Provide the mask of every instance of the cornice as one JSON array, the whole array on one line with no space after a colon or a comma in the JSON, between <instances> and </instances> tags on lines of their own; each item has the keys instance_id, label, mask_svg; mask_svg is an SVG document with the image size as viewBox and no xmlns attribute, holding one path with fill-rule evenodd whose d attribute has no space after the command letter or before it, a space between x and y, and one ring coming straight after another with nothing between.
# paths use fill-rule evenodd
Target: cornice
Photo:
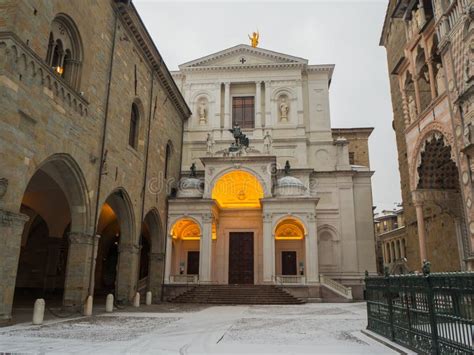
<instances>
[{"instance_id":1,"label":"cornice","mask_svg":"<svg viewBox=\"0 0 474 355\"><path fill-rule=\"evenodd\" d=\"M208 63L217 59L228 57L235 54L244 53L254 54L261 57L266 57L271 59L275 59L281 62L288 63L298 63L307 64L308 62L306 59L285 54L276 52L269 50L261 48L254 48L250 46L243 44L239 44L239 45L225 49L221 51L184 63L179 66L180 69L195 67Z\"/></svg>"},{"instance_id":2,"label":"cornice","mask_svg":"<svg viewBox=\"0 0 474 355\"><path fill-rule=\"evenodd\" d=\"M162 57L148 32L135 7L131 2L127 3L117 0L115 0L115 4L118 14L133 36L142 50L147 60L151 66L156 72L164 88L175 107L180 113L183 119L187 118L192 114L184 99L172 77L170 72L164 62Z\"/></svg>"},{"instance_id":3,"label":"cornice","mask_svg":"<svg viewBox=\"0 0 474 355\"><path fill-rule=\"evenodd\" d=\"M182 73L201 71L237 71L259 69L257 70L266 69L280 69L284 68L289 69L295 69L299 68L304 69L307 64L301 63L257 63L255 64L249 64L245 65L239 64L219 65L213 66L187 67L180 67L181 74Z\"/></svg>"}]
</instances>

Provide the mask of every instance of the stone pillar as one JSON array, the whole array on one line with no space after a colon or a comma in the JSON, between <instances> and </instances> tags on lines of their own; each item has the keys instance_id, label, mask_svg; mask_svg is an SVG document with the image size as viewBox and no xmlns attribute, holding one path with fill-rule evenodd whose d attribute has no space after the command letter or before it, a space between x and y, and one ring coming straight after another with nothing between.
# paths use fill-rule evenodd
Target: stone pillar
<instances>
[{"instance_id":1,"label":"stone pillar","mask_svg":"<svg viewBox=\"0 0 474 355\"><path fill-rule=\"evenodd\" d=\"M273 124L271 116L271 90L270 86L271 82L269 81L265 81L265 101L264 105L265 113L265 127L271 127Z\"/></svg>"},{"instance_id":2,"label":"stone pillar","mask_svg":"<svg viewBox=\"0 0 474 355\"><path fill-rule=\"evenodd\" d=\"M386 251L386 247L384 243L382 243L381 245L382 253L383 263L384 265L387 261Z\"/></svg>"},{"instance_id":3,"label":"stone pillar","mask_svg":"<svg viewBox=\"0 0 474 355\"><path fill-rule=\"evenodd\" d=\"M172 251L173 245L172 237L173 236L169 235L166 238L166 244L165 265L165 274L164 283L167 284L170 282L170 278L172 265L172 259L173 249Z\"/></svg>"},{"instance_id":4,"label":"stone pillar","mask_svg":"<svg viewBox=\"0 0 474 355\"><path fill-rule=\"evenodd\" d=\"M2 210L0 208L0 241L1 245L0 252L0 325L8 323L11 318L11 314L19 259L22 235L25 223L29 220L28 216L18 213Z\"/></svg>"},{"instance_id":5,"label":"stone pillar","mask_svg":"<svg viewBox=\"0 0 474 355\"><path fill-rule=\"evenodd\" d=\"M212 279L212 218L212 214L204 214L202 218L202 234L200 240L200 255L199 282L202 283L211 283Z\"/></svg>"},{"instance_id":6,"label":"stone pillar","mask_svg":"<svg viewBox=\"0 0 474 355\"><path fill-rule=\"evenodd\" d=\"M433 64L432 60L429 60L427 64L428 66L429 75L430 83L430 87L432 100L434 100L437 96L436 88L436 84L435 82L436 80L434 75Z\"/></svg>"},{"instance_id":7,"label":"stone pillar","mask_svg":"<svg viewBox=\"0 0 474 355\"><path fill-rule=\"evenodd\" d=\"M136 293L138 278L138 264L140 248L139 245L133 244L124 244L120 243L119 248L119 252L117 272L116 283L116 299L119 304L129 304L133 299Z\"/></svg>"},{"instance_id":8,"label":"stone pillar","mask_svg":"<svg viewBox=\"0 0 474 355\"><path fill-rule=\"evenodd\" d=\"M418 233L420 257L421 266L422 265L424 260L427 260L426 247L426 236L425 225L424 220L423 205L422 201L419 200L414 198L414 203L416 210Z\"/></svg>"},{"instance_id":9,"label":"stone pillar","mask_svg":"<svg viewBox=\"0 0 474 355\"><path fill-rule=\"evenodd\" d=\"M70 232L68 236L69 240L69 244L64 288L63 303L64 307L70 307L80 309L83 305L89 293L90 286L94 287L94 282L89 278L94 277L91 272L92 263L97 256L98 243L100 236L77 232Z\"/></svg>"},{"instance_id":10,"label":"stone pillar","mask_svg":"<svg viewBox=\"0 0 474 355\"><path fill-rule=\"evenodd\" d=\"M305 268L306 282L310 284L319 283L319 272L318 249L318 245L317 228L316 217L314 213L310 213L307 218L308 228L307 234L305 237Z\"/></svg>"},{"instance_id":11,"label":"stone pillar","mask_svg":"<svg viewBox=\"0 0 474 355\"><path fill-rule=\"evenodd\" d=\"M224 129L230 129L232 125L230 111L231 107L230 86L230 82L225 82L224 85L225 85L224 98Z\"/></svg>"},{"instance_id":12,"label":"stone pillar","mask_svg":"<svg viewBox=\"0 0 474 355\"><path fill-rule=\"evenodd\" d=\"M220 82L215 84L216 85L215 92L215 111L214 118L209 117L209 120L211 120L211 126L213 130L220 129L221 127L221 84ZM213 137L216 138L218 137Z\"/></svg>"},{"instance_id":13,"label":"stone pillar","mask_svg":"<svg viewBox=\"0 0 474 355\"><path fill-rule=\"evenodd\" d=\"M417 108L417 114L419 115L421 112L421 102L419 85L418 84L419 74L415 74L414 76L413 74L413 80L415 91L415 100Z\"/></svg>"},{"instance_id":14,"label":"stone pillar","mask_svg":"<svg viewBox=\"0 0 474 355\"><path fill-rule=\"evenodd\" d=\"M162 294L163 275L165 267L164 262L165 264L165 254L161 252L151 252L149 262L149 286L148 290L152 292L153 300L154 303L160 302Z\"/></svg>"},{"instance_id":15,"label":"stone pillar","mask_svg":"<svg viewBox=\"0 0 474 355\"><path fill-rule=\"evenodd\" d=\"M272 215L267 213L263 215L263 283L273 283L275 280L275 240L272 231Z\"/></svg>"},{"instance_id":16,"label":"stone pillar","mask_svg":"<svg viewBox=\"0 0 474 355\"><path fill-rule=\"evenodd\" d=\"M263 137L261 127L262 129L262 113L261 90L262 82L260 81L256 81L256 86L255 107L255 123L254 138L259 138Z\"/></svg>"}]
</instances>

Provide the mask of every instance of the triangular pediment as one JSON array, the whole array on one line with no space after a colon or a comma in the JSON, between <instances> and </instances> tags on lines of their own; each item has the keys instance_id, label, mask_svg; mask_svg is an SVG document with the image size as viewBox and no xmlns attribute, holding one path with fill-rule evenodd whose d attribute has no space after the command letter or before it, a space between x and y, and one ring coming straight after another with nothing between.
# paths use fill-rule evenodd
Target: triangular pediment
<instances>
[{"instance_id":1,"label":"triangular pediment","mask_svg":"<svg viewBox=\"0 0 474 355\"><path fill-rule=\"evenodd\" d=\"M306 64L309 62L305 59L260 48L255 48L245 44L241 44L207 56L185 63L179 66L180 69L190 68L213 67L244 66L284 64Z\"/></svg>"}]
</instances>

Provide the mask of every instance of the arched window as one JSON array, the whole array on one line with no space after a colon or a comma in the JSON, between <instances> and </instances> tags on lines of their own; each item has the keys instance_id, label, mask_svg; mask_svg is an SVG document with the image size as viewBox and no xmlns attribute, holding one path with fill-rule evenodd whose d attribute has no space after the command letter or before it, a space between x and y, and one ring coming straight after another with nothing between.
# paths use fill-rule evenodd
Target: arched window
<instances>
[{"instance_id":1,"label":"arched window","mask_svg":"<svg viewBox=\"0 0 474 355\"><path fill-rule=\"evenodd\" d=\"M60 14L52 21L48 45L48 49L46 59L47 64L56 72L56 74L62 77L76 90L79 88L81 63L82 63L82 46L78 30L71 19L64 14Z\"/></svg>"},{"instance_id":2,"label":"arched window","mask_svg":"<svg viewBox=\"0 0 474 355\"><path fill-rule=\"evenodd\" d=\"M172 150L171 144L169 141L166 147L165 165L165 170L164 174L165 176L163 177L167 178L169 173L169 166L171 158Z\"/></svg>"},{"instance_id":3,"label":"arched window","mask_svg":"<svg viewBox=\"0 0 474 355\"><path fill-rule=\"evenodd\" d=\"M129 145L135 149L137 149L138 136L139 126L139 111L137 106L134 102L132 105L130 122L129 139Z\"/></svg>"}]
</instances>

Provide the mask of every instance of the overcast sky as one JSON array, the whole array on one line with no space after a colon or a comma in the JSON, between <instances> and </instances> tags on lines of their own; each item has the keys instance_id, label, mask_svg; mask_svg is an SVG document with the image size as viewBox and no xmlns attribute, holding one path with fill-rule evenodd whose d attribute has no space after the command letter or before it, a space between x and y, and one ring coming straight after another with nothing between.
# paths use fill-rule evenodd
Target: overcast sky
<instances>
[{"instance_id":1,"label":"overcast sky","mask_svg":"<svg viewBox=\"0 0 474 355\"><path fill-rule=\"evenodd\" d=\"M260 36L259 47L308 59L310 64L336 64L330 91L331 119L333 127L375 127L374 131L369 140L371 167L375 172L373 179L373 200L378 210L392 208L396 202L401 202L398 165L394 131L392 129L392 115L385 48L378 46L387 4L387 0L357 1L269 1L255 2L251 1L219 2L185 1L133 0L135 5L170 70L176 70L179 64L243 43L250 44L247 35L258 29Z\"/></svg>"}]
</instances>

